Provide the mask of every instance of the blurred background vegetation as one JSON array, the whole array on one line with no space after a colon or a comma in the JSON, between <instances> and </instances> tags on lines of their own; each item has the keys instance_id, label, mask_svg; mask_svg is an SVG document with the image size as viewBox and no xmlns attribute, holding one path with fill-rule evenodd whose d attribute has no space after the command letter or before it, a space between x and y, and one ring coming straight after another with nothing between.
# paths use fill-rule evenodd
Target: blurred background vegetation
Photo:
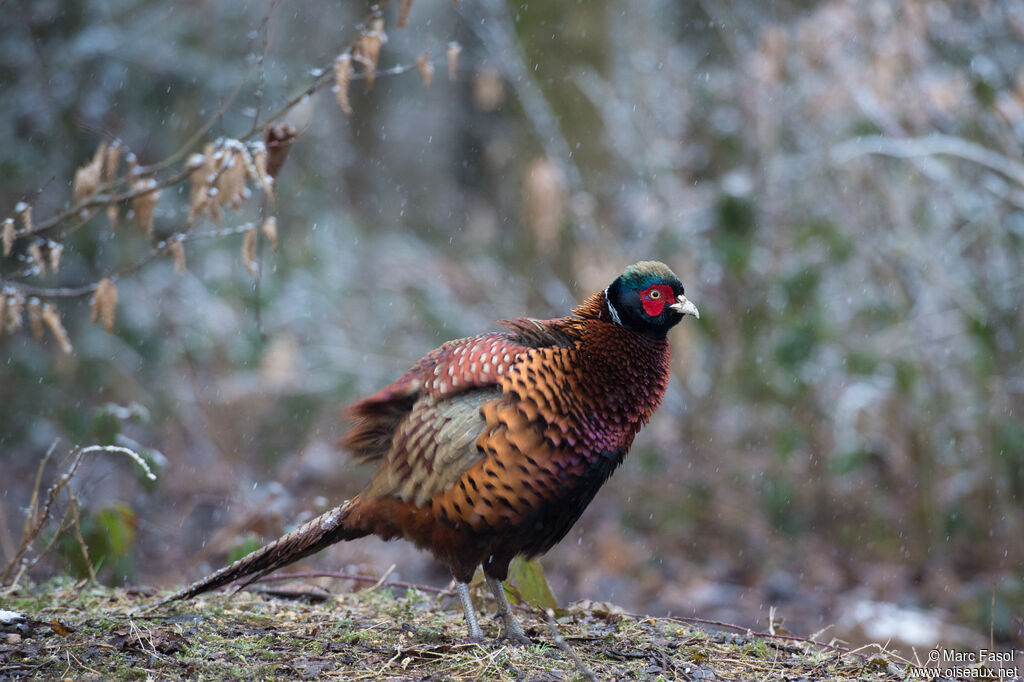
<instances>
[{"instance_id":1,"label":"blurred background vegetation","mask_svg":"<svg viewBox=\"0 0 1024 682\"><path fill-rule=\"evenodd\" d=\"M499 0L415 0L405 28L396 28L397 4L385 4L380 69L411 65L426 52L437 69L429 88L415 70L350 85L350 117L325 87L284 117L300 132L276 183L279 251L263 250L258 288L240 256L242 234L188 242L184 275L164 256L121 279L114 333L90 323L89 297L46 296L46 289L86 286L140 262L152 242L126 220L114 231L101 213L82 227L58 225L44 236L65 246L60 273L25 274L26 237L0 265L5 296L30 289L59 310L74 352L20 330L0 336L0 551L12 557L40 459L52 442L132 444L161 472L155 485L111 457L87 460L74 482L86 541L103 580L178 585L358 491L369 475L336 450L340 407L383 386L439 342L493 328L494 318L559 316L637 259L663 259L680 275L703 316L673 331L673 378L664 404L623 466L563 543L543 561L558 599L610 600L634 611L695 615L763 627L771 605L797 633L826 632L853 641L899 636L914 644L1021 641L1024 609L1024 333L1019 322L1024 284L1024 2L892 0L503 3ZM71 179L103 140L120 139L145 165L169 157L213 119L202 141L241 136L304 89L358 36L370 6L357 2L94 0L10 0L0 11L0 220L25 200L39 222L71 205ZM401 578L443 583L444 572L410 546L369 540L332 547L313 563L379 573L395 562ZM179 231L188 211L188 185L165 187L155 213L155 241ZM87 571L74 542L65 538L34 576ZM257 219L266 208L257 193L224 219L227 227ZM456 81L448 80L446 53L452 40L461 46Z\"/></svg>"}]
</instances>

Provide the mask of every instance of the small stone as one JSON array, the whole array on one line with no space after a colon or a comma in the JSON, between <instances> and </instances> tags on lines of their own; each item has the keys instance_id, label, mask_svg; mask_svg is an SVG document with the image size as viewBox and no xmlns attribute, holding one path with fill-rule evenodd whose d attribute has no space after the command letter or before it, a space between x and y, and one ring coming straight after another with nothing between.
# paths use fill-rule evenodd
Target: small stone
<instances>
[{"instance_id":1,"label":"small stone","mask_svg":"<svg viewBox=\"0 0 1024 682\"><path fill-rule=\"evenodd\" d=\"M21 613L0 609L0 633L12 633L17 634L27 632L28 626L26 617Z\"/></svg>"},{"instance_id":2,"label":"small stone","mask_svg":"<svg viewBox=\"0 0 1024 682\"><path fill-rule=\"evenodd\" d=\"M12 633L7 635L6 634L5 643L9 644L14 645L20 644L22 640L22 636L16 633Z\"/></svg>"}]
</instances>

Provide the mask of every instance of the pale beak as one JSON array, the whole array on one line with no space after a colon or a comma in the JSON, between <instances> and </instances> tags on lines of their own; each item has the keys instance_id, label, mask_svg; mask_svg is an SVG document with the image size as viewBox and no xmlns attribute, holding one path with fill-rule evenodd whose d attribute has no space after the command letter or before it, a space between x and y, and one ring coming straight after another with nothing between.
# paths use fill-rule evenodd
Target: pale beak
<instances>
[{"instance_id":1,"label":"pale beak","mask_svg":"<svg viewBox=\"0 0 1024 682\"><path fill-rule=\"evenodd\" d=\"M683 295L678 295L677 302L669 306L674 310L684 315L688 314L693 316L698 319L700 316L697 307Z\"/></svg>"}]
</instances>

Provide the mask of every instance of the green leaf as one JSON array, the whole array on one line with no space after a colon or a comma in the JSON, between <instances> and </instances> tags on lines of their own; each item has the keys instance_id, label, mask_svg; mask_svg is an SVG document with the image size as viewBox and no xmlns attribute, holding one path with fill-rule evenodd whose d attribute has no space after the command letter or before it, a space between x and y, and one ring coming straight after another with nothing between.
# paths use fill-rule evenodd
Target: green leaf
<instances>
[{"instance_id":1,"label":"green leaf","mask_svg":"<svg viewBox=\"0 0 1024 682\"><path fill-rule=\"evenodd\" d=\"M785 293L788 306L792 309L798 311L803 309L807 306L813 304L816 299L821 277L818 270L813 267L802 267L782 281L782 287Z\"/></svg>"},{"instance_id":2,"label":"green leaf","mask_svg":"<svg viewBox=\"0 0 1024 682\"><path fill-rule=\"evenodd\" d=\"M148 465L150 470L158 478L154 479L149 478L145 469L138 463L133 463L133 472L136 479L146 492L153 492L158 486L161 473L167 463L167 458L163 453L155 449L143 447L133 441L125 443L119 438L119 443L135 450Z\"/></svg>"},{"instance_id":3,"label":"green leaf","mask_svg":"<svg viewBox=\"0 0 1024 682\"><path fill-rule=\"evenodd\" d=\"M92 424L92 433L97 442L104 445L113 445L121 430L122 422L117 416L108 411L102 409L97 411L93 417Z\"/></svg>"},{"instance_id":4,"label":"green leaf","mask_svg":"<svg viewBox=\"0 0 1024 682\"><path fill-rule=\"evenodd\" d=\"M907 394L913 389L917 376L917 370L914 364L909 360L898 359L893 364L893 369L897 387L900 393Z\"/></svg>"},{"instance_id":5,"label":"green leaf","mask_svg":"<svg viewBox=\"0 0 1024 682\"><path fill-rule=\"evenodd\" d=\"M867 351L855 350L851 350L847 352L846 361L847 373L855 375L872 375L875 371L878 365L878 360L874 355Z\"/></svg>"},{"instance_id":6,"label":"green leaf","mask_svg":"<svg viewBox=\"0 0 1024 682\"><path fill-rule=\"evenodd\" d=\"M557 601L546 579L542 566L537 559L525 559L517 557L511 562L508 582L515 586L515 591L509 590L506 584L506 591L510 598L518 602L524 602L536 608L545 609L557 607Z\"/></svg>"},{"instance_id":7,"label":"green leaf","mask_svg":"<svg viewBox=\"0 0 1024 682\"><path fill-rule=\"evenodd\" d=\"M105 445L115 444L117 438L126 422L149 423L150 419L149 411L143 405L133 402L126 406L122 406L115 403L108 403L96 409L92 418L92 434L96 440Z\"/></svg>"},{"instance_id":8,"label":"green leaf","mask_svg":"<svg viewBox=\"0 0 1024 682\"><path fill-rule=\"evenodd\" d=\"M131 508L122 504L118 504L98 510L94 515L83 509L80 513L82 537L87 548L93 571L97 573L105 566L112 566L125 558L135 539L137 517ZM79 577L87 577L89 572L77 538L72 532L67 532L58 540L58 553L68 562L68 571ZM108 576L115 579L128 575L122 571L120 575Z\"/></svg>"},{"instance_id":9,"label":"green leaf","mask_svg":"<svg viewBox=\"0 0 1024 682\"><path fill-rule=\"evenodd\" d=\"M782 340L776 348L775 355L780 365L787 369L793 369L805 362L811 357L820 340L820 333L814 324L804 321L800 321L787 328L783 334Z\"/></svg>"},{"instance_id":10,"label":"green leaf","mask_svg":"<svg viewBox=\"0 0 1024 682\"><path fill-rule=\"evenodd\" d=\"M261 548L263 543L256 535L250 534L244 537L241 542L234 547L230 552L228 556L228 564L232 563Z\"/></svg>"},{"instance_id":11,"label":"green leaf","mask_svg":"<svg viewBox=\"0 0 1024 682\"><path fill-rule=\"evenodd\" d=\"M130 508L122 504L118 504L98 511L95 517L96 533L90 533L89 543L90 547L95 545L105 546L104 556L108 555L114 559L118 558L126 552L134 541L136 522L136 516ZM95 559L100 560L102 556Z\"/></svg>"},{"instance_id":12,"label":"green leaf","mask_svg":"<svg viewBox=\"0 0 1024 682\"><path fill-rule=\"evenodd\" d=\"M753 247L756 228L756 206L747 198L725 194L720 196L716 204L716 237L713 242L713 246L720 254L726 266L737 272L746 268Z\"/></svg>"}]
</instances>

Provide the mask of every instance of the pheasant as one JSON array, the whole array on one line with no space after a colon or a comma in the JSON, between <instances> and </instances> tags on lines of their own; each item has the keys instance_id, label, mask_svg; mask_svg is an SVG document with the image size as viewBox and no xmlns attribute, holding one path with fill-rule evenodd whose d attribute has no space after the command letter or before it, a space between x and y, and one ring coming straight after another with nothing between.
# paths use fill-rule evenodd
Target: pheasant
<instances>
[{"instance_id":1,"label":"pheasant","mask_svg":"<svg viewBox=\"0 0 1024 682\"><path fill-rule=\"evenodd\" d=\"M670 354L666 333L687 314L700 317L675 274L661 262L647 261L631 265L603 291L590 297L567 317L547 320L520 318L498 322L505 330L449 341L427 355L391 385L345 409L354 425L341 442L358 462L376 464L377 470L363 492L292 532L160 602L186 599L246 577L242 586L339 541L374 535L386 539L403 538L430 552L453 574L471 640L484 638L469 596L468 584L479 565L497 601L505 637L523 643L529 642L514 616L501 584L515 555L536 556L545 553L565 536L606 480L621 463L637 433L657 408L667 387Z\"/></svg>"}]
</instances>

